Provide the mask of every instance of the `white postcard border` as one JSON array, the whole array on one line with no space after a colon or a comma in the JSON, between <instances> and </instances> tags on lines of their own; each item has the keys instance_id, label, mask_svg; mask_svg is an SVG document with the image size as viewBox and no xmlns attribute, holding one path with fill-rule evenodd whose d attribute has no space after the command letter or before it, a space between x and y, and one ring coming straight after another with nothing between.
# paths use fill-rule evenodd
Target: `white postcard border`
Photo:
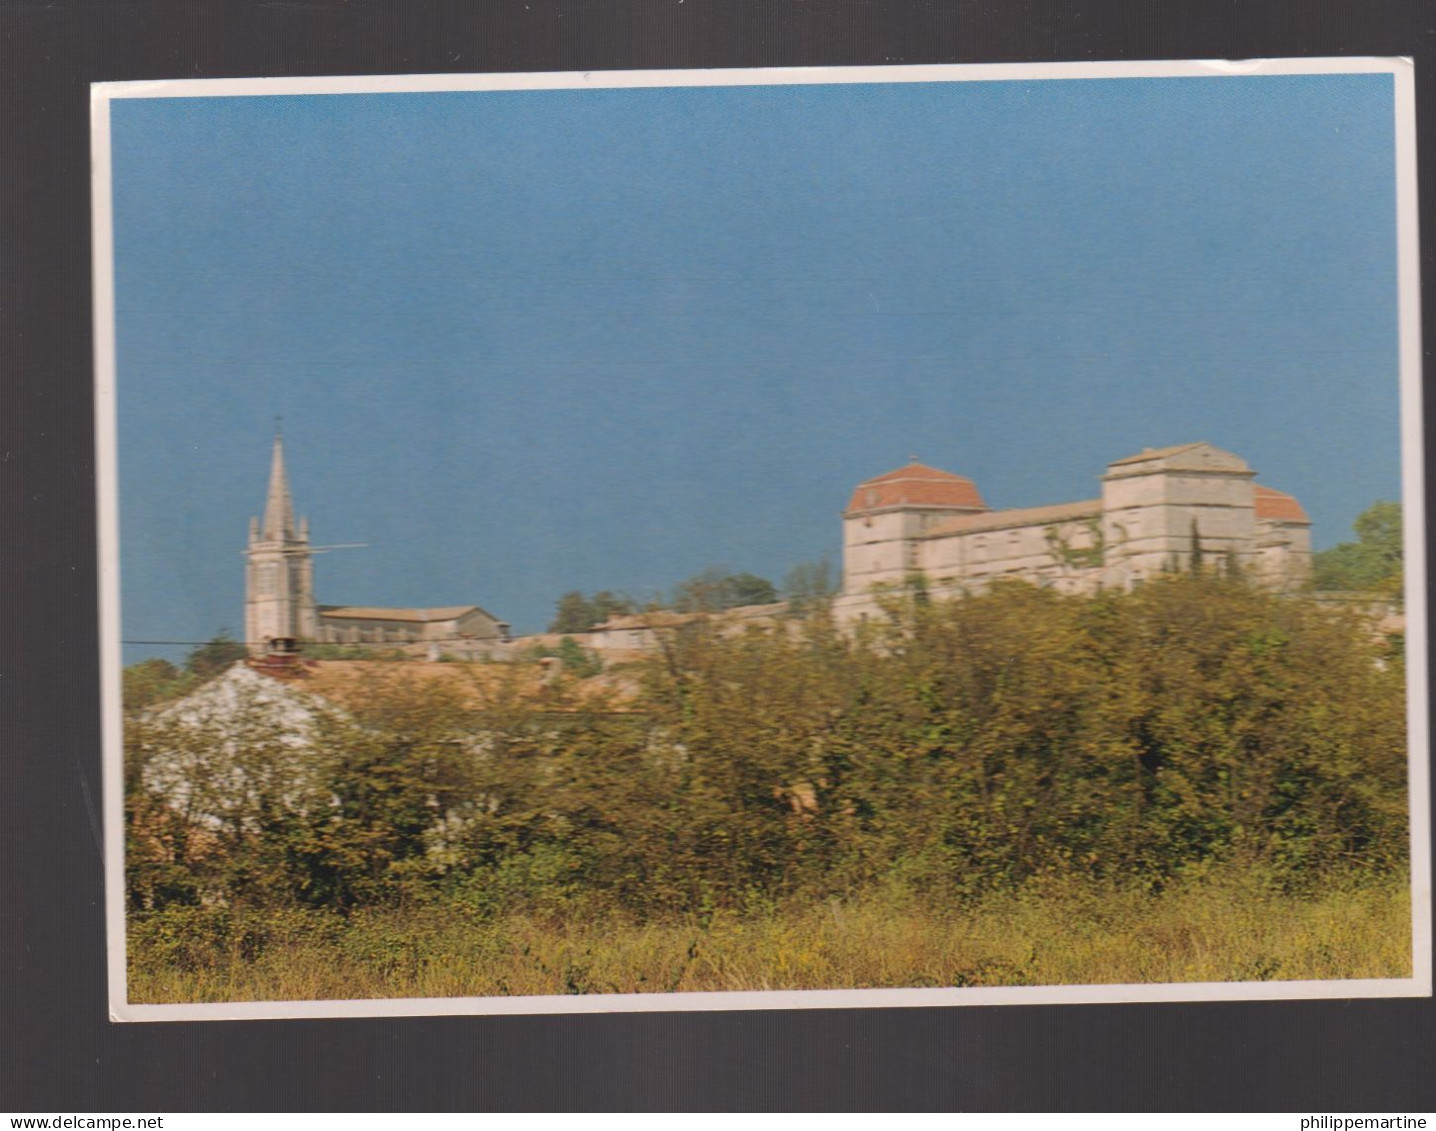
<instances>
[{"instance_id":1,"label":"white postcard border","mask_svg":"<svg viewBox=\"0 0 1436 1131\"><path fill-rule=\"evenodd\" d=\"M1425 518L1414 70L1410 58L1313 58L1260 60L948 65L365 76L175 80L98 83L91 85L96 464L98 525L105 902L110 1019L116 1022L519 1014L1122 1003L1426 997L1432 996L1432 903L1427 626L1425 592ZM1387 73L1393 75L1396 155L1402 466L1405 535L1413 977L1402 979L1088 985L1037 987L947 988L278 1001L159 1005L129 1003L126 986L117 425L110 104L115 99L815 84L1188 77L1192 76Z\"/></svg>"}]
</instances>

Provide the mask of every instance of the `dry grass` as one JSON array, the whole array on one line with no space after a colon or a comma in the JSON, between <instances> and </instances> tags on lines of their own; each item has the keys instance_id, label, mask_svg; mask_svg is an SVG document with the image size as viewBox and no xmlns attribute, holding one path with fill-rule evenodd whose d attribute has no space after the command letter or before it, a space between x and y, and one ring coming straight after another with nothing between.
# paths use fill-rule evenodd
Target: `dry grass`
<instances>
[{"instance_id":1,"label":"dry grass","mask_svg":"<svg viewBox=\"0 0 1436 1131\"><path fill-rule=\"evenodd\" d=\"M138 927L131 932L131 1001L190 1002L885 987L1033 985L1407 977L1411 970L1409 894L1401 882L1349 887L1306 898L1278 895L1250 882L1229 878L1194 882L1157 896L1088 885L993 897L975 908L943 910L891 892L746 916L719 913L707 918L641 925L618 917L513 915L484 921L453 907L362 914L347 922L301 913L234 920L203 938L184 939L184 921Z\"/></svg>"}]
</instances>

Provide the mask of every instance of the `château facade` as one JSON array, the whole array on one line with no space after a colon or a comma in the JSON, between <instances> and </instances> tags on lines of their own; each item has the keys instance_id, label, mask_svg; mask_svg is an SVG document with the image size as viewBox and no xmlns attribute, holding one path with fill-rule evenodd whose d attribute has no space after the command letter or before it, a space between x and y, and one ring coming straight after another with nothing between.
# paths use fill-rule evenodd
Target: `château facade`
<instances>
[{"instance_id":1,"label":"ch\u00e2teau facade","mask_svg":"<svg viewBox=\"0 0 1436 1131\"><path fill-rule=\"evenodd\" d=\"M1198 568L1234 569L1281 588L1299 585L1310 575L1310 521L1294 496L1255 483L1255 472L1238 456L1202 442L1144 451L1108 464L1098 497L1067 504L991 511L971 479L915 463L858 484L844 513L843 587L835 608L841 620L861 619L879 608L879 595L908 584L919 574L933 597L968 594L1002 578L1018 579L1070 593L1091 593L1101 589L1129 589L1160 573Z\"/></svg>"},{"instance_id":2,"label":"ch\u00e2teau facade","mask_svg":"<svg viewBox=\"0 0 1436 1131\"><path fill-rule=\"evenodd\" d=\"M312 557L328 548L311 546L307 518L296 518L286 470L282 435L275 435L267 496L262 518L251 518L246 556L245 642L253 652L261 652L274 640L289 640L336 644L427 644L453 655L478 656L509 639L509 626L476 605L416 608L322 605L315 600Z\"/></svg>"}]
</instances>

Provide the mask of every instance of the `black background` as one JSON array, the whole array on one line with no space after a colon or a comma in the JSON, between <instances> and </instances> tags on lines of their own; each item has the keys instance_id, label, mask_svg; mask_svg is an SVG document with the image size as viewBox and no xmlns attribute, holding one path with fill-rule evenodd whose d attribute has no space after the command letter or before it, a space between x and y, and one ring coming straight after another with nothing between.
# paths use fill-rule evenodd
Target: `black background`
<instances>
[{"instance_id":1,"label":"black background","mask_svg":"<svg viewBox=\"0 0 1436 1131\"><path fill-rule=\"evenodd\" d=\"M298 0L240 3L217 0L0 0L0 185L0 486L0 649L0 934L4 941L0 996L0 1109L19 1111L846 1109L1436 1111L1436 1008L1431 1000L917 1009L112 1025L106 1018L98 811L100 772L91 387L88 87L90 81L197 77L1402 54L1416 57L1423 228L1436 233L1436 4L1154 0L774 0ZM1436 341L1429 298L1424 304L1425 341ZM1433 241L1421 258L1429 280Z\"/></svg>"}]
</instances>

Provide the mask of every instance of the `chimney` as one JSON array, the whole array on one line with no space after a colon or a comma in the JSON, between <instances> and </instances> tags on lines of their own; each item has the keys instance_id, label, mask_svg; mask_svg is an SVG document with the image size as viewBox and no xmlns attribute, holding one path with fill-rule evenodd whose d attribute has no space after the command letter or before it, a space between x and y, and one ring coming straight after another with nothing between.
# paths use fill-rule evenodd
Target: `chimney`
<instances>
[{"instance_id":1,"label":"chimney","mask_svg":"<svg viewBox=\"0 0 1436 1131\"><path fill-rule=\"evenodd\" d=\"M277 637L268 639L263 655L250 660L250 666L255 670L274 678L284 680L302 678L307 674L298 641L292 637Z\"/></svg>"}]
</instances>

